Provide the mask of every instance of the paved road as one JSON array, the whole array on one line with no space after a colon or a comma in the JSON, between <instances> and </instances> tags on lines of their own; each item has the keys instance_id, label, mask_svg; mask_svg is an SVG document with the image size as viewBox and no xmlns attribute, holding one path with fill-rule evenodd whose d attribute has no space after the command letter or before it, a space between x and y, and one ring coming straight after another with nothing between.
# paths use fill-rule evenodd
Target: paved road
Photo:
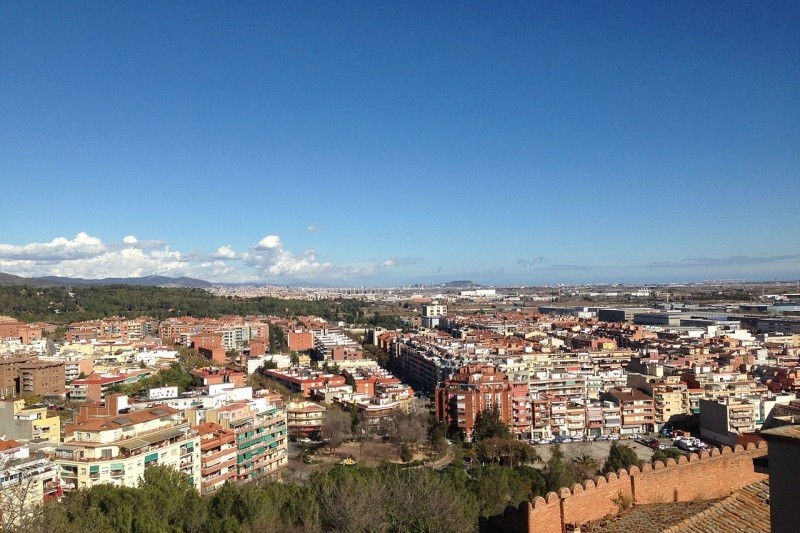
<instances>
[{"instance_id":1,"label":"paved road","mask_svg":"<svg viewBox=\"0 0 800 533\"><path fill-rule=\"evenodd\" d=\"M427 462L425 466L432 468L436 470L440 470L450 464L455 456L453 448L453 445L449 445L447 450L445 454L442 458L436 460L428 463Z\"/></svg>"}]
</instances>

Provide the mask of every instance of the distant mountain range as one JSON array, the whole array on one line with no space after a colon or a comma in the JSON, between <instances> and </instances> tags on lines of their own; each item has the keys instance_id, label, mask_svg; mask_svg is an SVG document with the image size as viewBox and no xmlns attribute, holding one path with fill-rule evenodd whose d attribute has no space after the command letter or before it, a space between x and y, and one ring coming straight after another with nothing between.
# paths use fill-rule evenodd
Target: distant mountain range
<instances>
[{"instance_id":1,"label":"distant mountain range","mask_svg":"<svg viewBox=\"0 0 800 533\"><path fill-rule=\"evenodd\" d=\"M154 276L119 278L87 279L51 276L27 278L4 273L0 273L0 286L17 286L46 287L69 286L114 285L161 286L195 288L208 288L214 285L210 282L187 277L172 278L163 276Z\"/></svg>"}]
</instances>

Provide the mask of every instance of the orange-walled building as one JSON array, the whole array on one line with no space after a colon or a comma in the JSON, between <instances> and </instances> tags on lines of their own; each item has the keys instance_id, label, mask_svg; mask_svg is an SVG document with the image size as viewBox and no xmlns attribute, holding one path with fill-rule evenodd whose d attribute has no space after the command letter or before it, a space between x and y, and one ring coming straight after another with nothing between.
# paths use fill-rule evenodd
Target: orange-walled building
<instances>
[{"instance_id":1,"label":"orange-walled building","mask_svg":"<svg viewBox=\"0 0 800 533\"><path fill-rule=\"evenodd\" d=\"M327 387L338 387L346 384L346 378L341 375L328 374L320 372L315 372L309 369L301 368L297 368L284 371L278 370L262 370L262 374L276 381L282 385L288 388L293 392L301 393L305 398L311 398L311 389Z\"/></svg>"},{"instance_id":2,"label":"orange-walled building","mask_svg":"<svg viewBox=\"0 0 800 533\"><path fill-rule=\"evenodd\" d=\"M268 342L263 338L252 338L250 341L250 356L259 356L267 354Z\"/></svg>"},{"instance_id":3,"label":"orange-walled building","mask_svg":"<svg viewBox=\"0 0 800 533\"><path fill-rule=\"evenodd\" d=\"M218 490L229 480L234 480L237 473L237 456L236 435L233 430L227 429L218 424L208 422L198 425L197 429L201 439L201 494L206 495Z\"/></svg>"},{"instance_id":4,"label":"orange-walled building","mask_svg":"<svg viewBox=\"0 0 800 533\"><path fill-rule=\"evenodd\" d=\"M26 324L15 320L11 321L0 322L0 339L12 338L19 339L22 343L27 344L42 338L42 327L32 324Z\"/></svg>"},{"instance_id":5,"label":"orange-walled building","mask_svg":"<svg viewBox=\"0 0 800 533\"><path fill-rule=\"evenodd\" d=\"M345 346L337 346L331 350L331 359L334 361L351 361L364 359L362 349Z\"/></svg>"},{"instance_id":6,"label":"orange-walled building","mask_svg":"<svg viewBox=\"0 0 800 533\"><path fill-rule=\"evenodd\" d=\"M247 373L226 369L215 368L199 368L191 370L190 373L202 380L204 386L226 383L232 383L236 387L244 387L247 377Z\"/></svg>"},{"instance_id":7,"label":"orange-walled building","mask_svg":"<svg viewBox=\"0 0 800 533\"><path fill-rule=\"evenodd\" d=\"M288 331L287 336L287 344L290 350L295 351L307 351L314 348L314 339L311 331L296 330L294 331Z\"/></svg>"},{"instance_id":8,"label":"orange-walled building","mask_svg":"<svg viewBox=\"0 0 800 533\"><path fill-rule=\"evenodd\" d=\"M190 336L191 346L199 351L205 356L218 364L225 364L226 360L225 347L224 349L222 334L218 333L201 333Z\"/></svg>"},{"instance_id":9,"label":"orange-walled building","mask_svg":"<svg viewBox=\"0 0 800 533\"><path fill-rule=\"evenodd\" d=\"M65 378L65 363L52 361L33 361L19 365L20 379L20 393L24 395L44 395L64 391L66 385Z\"/></svg>"},{"instance_id":10,"label":"orange-walled building","mask_svg":"<svg viewBox=\"0 0 800 533\"><path fill-rule=\"evenodd\" d=\"M462 367L447 380L442 387L437 387L435 397L437 420L446 422L452 431L458 431L467 441L472 439L476 421L482 410L497 406L501 420L513 429L513 418L512 387L507 375L490 365L475 364Z\"/></svg>"}]
</instances>

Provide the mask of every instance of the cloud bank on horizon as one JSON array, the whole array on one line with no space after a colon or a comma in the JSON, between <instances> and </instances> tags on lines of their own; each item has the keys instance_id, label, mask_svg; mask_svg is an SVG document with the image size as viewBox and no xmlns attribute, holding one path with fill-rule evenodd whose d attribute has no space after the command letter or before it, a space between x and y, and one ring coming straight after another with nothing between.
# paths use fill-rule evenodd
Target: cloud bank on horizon
<instances>
[{"instance_id":1,"label":"cloud bank on horizon","mask_svg":"<svg viewBox=\"0 0 800 533\"><path fill-rule=\"evenodd\" d=\"M289 250L278 235L270 234L240 251L226 244L211 252L175 249L165 240L143 240L128 234L118 242L106 242L83 231L71 238L60 236L49 242L36 242L19 245L0 243L0 272L26 277L55 276L95 279L157 275L172 277L186 276L215 282L283 284L309 282L348 285L385 283L390 278L403 279L402 283L445 281L449 278L472 279L491 284L585 282L648 282L685 280L687 274L696 279L769 279L773 277L762 272L779 272L782 280L800 276L800 254L688 258L674 261L655 261L638 265L614 265L559 263L545 256L512 259L508 270L502 265L480 272L443 272L440 266L433 277L420 271L421 258L388 257L346 262L337 262L322 258L314 248L299 252ZM552 281L530 278L549 276Z\"/></svg>"},{"instance_id":2,"label":"cloud bank on horizon","mask_svg":"<svg viewBox=\"0 0 800 533\"><path fill-rule=\"evenodd\" d=\"M287 250L278 235L268 235L245 250L238 252L228 245L221 246L211 253L192 251L184 252L172 249L168 242L157 240L140 240L132 235L125 236L120 242L105 242L84 232L80 232L72 238L58 237L49 242L18 245L0 243L0 271L24 277L55 276L94 279L114 277L138 277L152 275L175 277L185 276L216 282L288 282L308 280L346 281L372 276L381 271L403 263L402 259L388 258L373 262L342 264L321 260L316 251L311 249L298 253Z\"/></svg>"}]
</instances>

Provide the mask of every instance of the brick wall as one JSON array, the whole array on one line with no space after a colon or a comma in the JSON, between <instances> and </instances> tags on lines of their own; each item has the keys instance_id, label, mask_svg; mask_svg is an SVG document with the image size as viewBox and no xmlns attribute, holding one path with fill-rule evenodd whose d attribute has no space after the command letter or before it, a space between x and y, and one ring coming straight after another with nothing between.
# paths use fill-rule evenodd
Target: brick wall
<instances>
[{"instance_id":1,"label":"brick wall","mask_svg":"<svg viewBox=\"0 0 800 533\"><path fill-rule=\"evenodd\" d=\"M626 470L620 470L617 474L611 473L603 477L599 477L594 480L587 480L582 484L576 484L571 488L562 488L559 495L562 503L564 522L570 524L583 523L612 514L616 514L622 501L630 502L632 486L630 475ZM530 531L539 531L539 529L531 529Z\"/></svg>"},{"instance_id":2,"label":"brick wall","mask_svg":"<svg viewBox=\"0 0 800 533\"><path fill-rule=\"evenodd\" d=\"M670 459L666 466L658 462L652 466L646 464L638 475L633 475L634 502L639 503L665 503L679 501L705 500L727 496L735 489L768 478L763 474L755 473L753 465L753 458L766 454L766 444L758 449L754 444L750 444L747 450L738 445L734 451L725 446L721 452L714 448L710 455L706 452L701 452L700 456L693 454L687 459L682 457L679 464Z\"/></svg>"},{"instance_id":3,"label":"brick wall","mask_svg":"<svg viewBox=\"0 0 800 533\"><path fill-rule=\"evenodd\" d=\"M762 442L758 446L749 443L746 449L741 446L732 449L725 447L721 452L715 449L710 453L691 454L677 461L669 459L666 465L660 462L645 465L640 469L636 467L588 480L569 488L562 488L558 494L551 492L544 497L537 497L531 502L523 502L517 510L509 509L492 524L502 526L504 530L534 533L563 533L566 524L583 524L618 512L621 505L634 504L664 503L678 501L706 500L726 496L745 485L766 479L768 475L755 473L752 459L766 455L767 451L766 443ZM527 517L527 527L521 524Z\"/></svg>"},{"instance_id":4,"label":"brick wall","mask_svg":"<svg viewBox=\"0 0 800 533\"><path fill-rule=\"evenodd\" d=\"M561 503L558 495L554 492L550 492L543 498L538 496L528 507L528 531L534 531L537 533L562 533L561 508ZM532 524L536 526L531 530Z\"/></svg>"}]
</instances>

